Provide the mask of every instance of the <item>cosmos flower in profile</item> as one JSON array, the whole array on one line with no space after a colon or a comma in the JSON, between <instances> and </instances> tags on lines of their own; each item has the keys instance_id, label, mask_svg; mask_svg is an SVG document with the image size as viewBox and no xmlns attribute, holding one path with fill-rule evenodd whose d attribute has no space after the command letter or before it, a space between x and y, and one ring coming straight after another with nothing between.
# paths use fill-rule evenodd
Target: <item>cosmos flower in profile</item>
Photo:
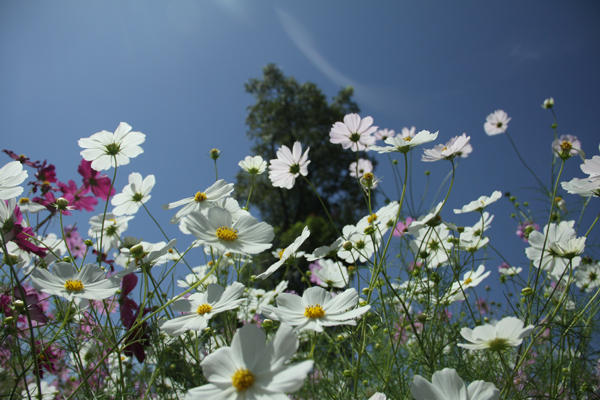
<instances>
[{"instance_id":1,"label":"cosmos flower in profile","mask_svg":"<svg viewBox=\"0 0 600 400\"><path fill-rule=\"evenodd\" d=\"M464 133L463 135L454 137L444 145L442 144L437 145L432 149L425 149L421 161L430 162L441 160L452 160L456 157L461 157L466 158L468 154L472 152L472 147L469 143L471 138Z\"/></svg>"},{"instance_id":2,"label":"cosmos flower in profile","mask_svg":"<svg viewBox=\"0 0 600 400\"><path fill-rule=\"evenodd\" d=\"M482 380L474 381L467 388L455 369L446 368L441 371L434 372L431 383L419 375L414 375L414 380L410 388L411 393L416 400L498 400L500 397L500 392L493 383L486 382Z\"/></svg>"},{"instance_id":3,"label":"cosmos flower in profile","mask_svg":"<svg viewBox=\"0 0 600 400\"><path fill-rule=\"evenodd\" d=\"M532 324L525 327L523 321L515 317L505 317L504 319L470 329L470 328L462 328L460 332L464 339L472 343L465 344L459 343L457 346L471 350L475 350L490 349L496 351L504 350L509 347L515 347L520 345L525 337L529 336L535 328Z\"/></svg>"},{"instance_id":4,"label":"cosmos flower in profile","mask_svg":"<svg viewBox=\"0 0 600 400\"><path fill-rule=\"evenodd\" d=\"M23 188L20 186L28 176L27 172L23 170L22 164L18 161L13 161L0 168L0 200L7 200L18 196L23 192Z\"/></svg>"},{"instance_id":5,"label":"cosmos flower in profile","mask_svg":"<svg viewBox=\"0 0 600 400\"><path fill-rule=\"evenodd\" d=\"M252 175L259 175L265 172L267 165L266 161L263 160L261 156L256 156L252 157L248 156L243 160L238 163L238 164L243 170Z\"/></svg>"}]
</instances>

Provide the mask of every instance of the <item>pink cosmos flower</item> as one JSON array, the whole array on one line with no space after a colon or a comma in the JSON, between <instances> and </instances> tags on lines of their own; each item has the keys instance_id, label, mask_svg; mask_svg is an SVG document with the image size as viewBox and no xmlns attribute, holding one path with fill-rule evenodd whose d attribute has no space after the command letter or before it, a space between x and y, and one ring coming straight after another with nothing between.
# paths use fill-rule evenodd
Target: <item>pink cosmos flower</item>
<instances>
[{"instance_id":1,"label":"pink cosmos flower","mask_svg":"<svg viewBox=\"0 0 600 400\"><path fill-rule=\"evenodd\" d=\"M354 113L352 114L347 114L344 118L344 122L336 122L332 127L330 133L330 142L336 144L341 144L344 149L350 148L354 151L359 151L367 149L369 145L373 145L376 140L373 134L377 130L378 126L372 126L373 122L373 118L369 116L362 119L359 115Z\"/></svg>"},{"instance_id":2,"label":"pink cosmos flower","mask_svg":"<svg viewBox=\"0 0 600 400\"><path fill-rule=\"evenodd\" d=\"M101 199L106 201L109 196L109 192L111 184L110 177L95 170L91 166L92 162L83 159L78 168L78 172L83 178L84 187L89 188L96 197L100 197ZM110 193L110 196L114 195L116 191L113 187Z\"/></svg>"},{"instance_id":3,"label":"pink cosmos flower","mask_svg":"<svg viewBox=\"0 0 600 400\"><path fill-rule=\"evenodd\" d=\"M309 269L311 273L310 277L310 281L316 284L317 285L321 285L322 281L321 280L315 273L316 270L318 270L322 269L321 264L320 266L318 259L316 262L309 264Z\"/></svg>"},{"instance_id":4,"label":"pink cosmos flower","mask_svg":"<svg viewBox=\"0 0 600 400\"><path fill-rule=\"evenodd\" d=\"M405 235L408 231L408 226L409 228L410 224L415 220L410 217L408 217L405 222L399 221L396 226L392 234L395 237L401 237Z\"/></svg>"},{"instance_id":5,"label":"pink cosmos flower","mask_svg":"<svg viewBox=\"0 0 600 400\"><path fill-rule=\"evenodd\" d=\"M84 209L87 211L93 211L95 207L98 203L98 200L92 196L86 196L84 195L90 192L90 188L83 186L78 189L76 184L73 180L69 180L68 185L59 181L57 185L63 193L63 197L69 201L69 205L80 211Z\"/></svg>"}]
</instances>

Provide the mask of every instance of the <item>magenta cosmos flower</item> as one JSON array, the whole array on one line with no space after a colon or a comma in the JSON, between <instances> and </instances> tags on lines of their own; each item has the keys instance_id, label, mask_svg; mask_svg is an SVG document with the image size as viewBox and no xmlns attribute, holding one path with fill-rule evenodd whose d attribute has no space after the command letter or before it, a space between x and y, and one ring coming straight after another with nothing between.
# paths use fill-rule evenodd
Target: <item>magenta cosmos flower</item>
<instances>
[{"instance_id":1,"label":"magenta cosmos flower","mask_svg":"<svg viewBox=\"0 0 600 400\"><path fill-rule=\"evenodd\" d=\"M341 144L344 149L350 148L354 151L367 150L369 145L373 145L377 139L372 134L377 131L378 127L373 125L373 118L369 116L362 119L358 114L349 114L344 117L344 122L336 122L332 127L330 133L330 142L336 144Z\"/></svg>"}]
</instances>

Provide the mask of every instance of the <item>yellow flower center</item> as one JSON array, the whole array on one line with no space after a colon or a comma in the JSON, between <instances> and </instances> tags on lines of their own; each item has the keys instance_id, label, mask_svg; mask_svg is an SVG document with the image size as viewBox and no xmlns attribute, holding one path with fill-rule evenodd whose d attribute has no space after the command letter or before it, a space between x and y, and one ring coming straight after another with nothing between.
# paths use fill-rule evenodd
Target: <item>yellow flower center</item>
<instances>
[{"instance_id":1,"label":"yellow flower center","mask_svg":"<svg viewBox=\"0 0 600 400\"><path fill-rule=\"evenodd\" d=\"M19 204L26 204L30 202L29 198L23 198L19 199Z\"/></svg>"},{"instance_id":2,"label":"yellow flower center","mask_svg":"<svg viewBox=\"0 0 600 400\"><path fill-rule=\"evenodd\" d=\"M211 311L212 310L212 306L206 303L204 304L199 305L196 312L200 315L203 315Z\"/></svg>"},{"instance_id":3,"label":"yellow flower center","mask_svg":"<svg viewBox=\"0 0 600 400\"><path fill-rule=\"evenodd\" d=\"M445 146L442 150L442 152L448 150L447 146L446 148Z\"/></svg>"},{"instance_id":4,"label":"yellow flower center","mask_svg":"<svg viewBox=\"0 0 600 400\"><path fill-rule=\"evenodd\" d=\"M227 257L232 257L233 254L230 252L223 254Z\"/></svg>"},{"instance_id":5,"label":"yellow flower center","mask_svg":"<svg viewBox=\"0 0 600 400\"><path fill-rule=\"evenodd\" d=\"M564 140L560 145L560 146L563 151L563 152L567 152L571 150L572 148L572 143L568 141Z\"/></svg>"},{"instance_id":6,"label":"yellow flower center","mask_svg":"<svg viewBox=\"0 0 600 400\"><path fill-rule=\"evenodd\" d=\"M406 141L410 141L413 139L410 137L406 137L402 139Z\"/></svg>"},{"instance_id":7,"label":"yellow flower center","mask_svg":"<svg viewBox=\"0 0 600 400\"><path fill-rule=\"evenodd\" d=\"M223 226L225 227L221 227L216 230L216 235L219 239L230 242L236 240L238 236L236 231L228 227Z\"/></svg>"},{"instance_id":8,"label":"yellow flower center","mask_svg":"<svg viewBox=\"0 0 600 400\"><path fill-rule=\"evenodd\" d=\"M324 316L325 315L325 311L323 309L320 305L321 304L315 304L317 305L305 307L305 311L304 315L308 318L320 318Z\"/></svg>"},{"instance_id":9,"label":"yellow flower center","mask_svg":"<svg viewBox=\"0 0 600 400\"><path fill-rule=\"evenodd\" d=\"M214 264L214 261L210 260L212 261L209 261L207 265L210 267L214 266L215 262Z\"/></svg>"},{"instance_id":10,"label":"yellow flower center","mask_svg":"<svg viewBox=\"0 0 600 400\"><path fill-rule=\"evenodd\" d=\"M281 259L283 258L284 251L285 253L286 248L284 248L280 250L278 254L280 260Z\"/></svg>"},{"instance_id":11,"label":"yellow flower center","mask_svg":"<svg viewBox=\"0 0 600 400\"><path fill-rule=\"evenodd\" d=\"M200 192L200 191L195 194L194 201L199 202L205 201L207 198L206 194L204 192Z\"/></svg>"},{"instance_id":12,"label":"yellow flower center","mask_svg":"<svg viewBox=\"0 0 600 400\"><path fill-rule=\"evenodd\" d=\"M376 220L378 219L376 218L378 218L376 214L372 214L367 218L369 219L367 219L369 223L371 223Z\"/></svg>"},{"instance_id":13,"label":"yellow flower center","mask_svg":"<svg viewBox=\"0 0 600 400\"><path fill-rule=\"evenodd\" d=\"M561 201L562 201L562 197L558 196L556 197L555 198L555 202L557 203Z\"/></svg>"},{"instance_id":14,"label":"yellow flower center","mask_svg":"<svg viewBox=\"0 0 600 400\"><path fill-rule=\"evenodd\" d=\"M473 281L470 277L466 279L464 283L464 285L468 285L469 284Z\"/></svg>"},{"instance_id":15,"label":"yellow flower center","mask_svg":"<svg viewBox=\"0 0 600 400\"><path fill-rule=\"evenodd\" d=\"M365 173L363 177L365 181L372 181L374 179L374 175L371 173Z\"/></svg>"},{"instance_id":16,"label":"yellow flower center","mask_svg":"<svg viewBox=\"0 0 600 400\"><path fill-rule=\"evenodd\" d=\"M254 381L254 376L248 369L244 368L240 368L233 374L231 378L232 380L232 384L238 392L246 390L253 385Z\"/></svg>"},{"instance_id":17,"label":"yellow flower center","mask_svg":"<svg viewBox=\"0 0 600 400\"><path fill-rule=\"evenodd\" d=\"M79 280L72 280L70 279L65 282L64 286L67 291L74 292L78 292L83 291L84 287L83 283Z\"/></svg>"}]
</instances>

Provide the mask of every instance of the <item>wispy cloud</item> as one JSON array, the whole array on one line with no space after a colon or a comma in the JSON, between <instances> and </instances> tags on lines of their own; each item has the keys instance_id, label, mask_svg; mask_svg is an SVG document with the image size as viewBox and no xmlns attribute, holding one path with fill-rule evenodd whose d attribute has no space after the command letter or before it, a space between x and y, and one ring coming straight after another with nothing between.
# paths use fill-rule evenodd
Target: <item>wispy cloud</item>
<instances>
[{"instance_id":1,"label":"wispy cloud","mask_svg":"<svg viewBox=\"0 0 600 400\"><path fill-rule=\"evenodd\" d=\"M298 48L319 71L335 84L342 87L351 86L355 89L355 96L359 103L387 114L402 112L413 113L417 112L414 101L410 101L407 97L388 88L371 86L361 83L347 76L338 69L331 63L318 51L313 39L310 34L303 25L286 12L279 8L276 8L277 15L284 30Z\"/></svg>"}]
</instances>

